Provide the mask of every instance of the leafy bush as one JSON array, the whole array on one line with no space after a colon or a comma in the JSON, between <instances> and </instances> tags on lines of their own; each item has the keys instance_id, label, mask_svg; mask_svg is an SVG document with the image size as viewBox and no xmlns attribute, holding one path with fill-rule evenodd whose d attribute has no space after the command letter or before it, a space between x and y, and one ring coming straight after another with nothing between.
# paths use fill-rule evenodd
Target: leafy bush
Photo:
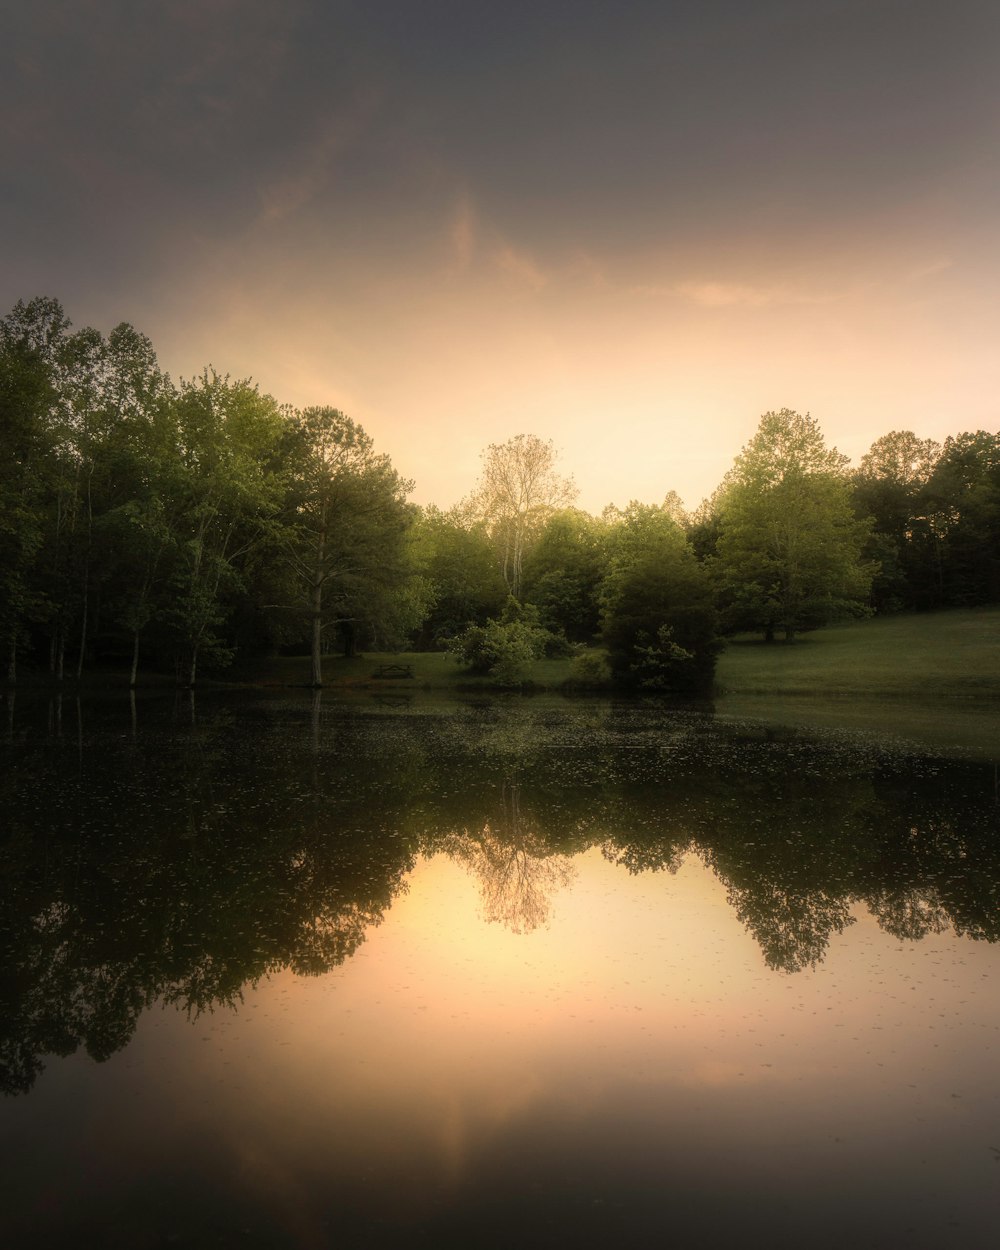
<instances>
[{"instance_id":1,"label":"leafy bush","mask_svg":"<svg viewBox=\"0 0 1000 1250\"><path fill-rule=\"evenodd\" d=\"M500 686L520 686L526 680L529 663L543 656L548 634L537 626L521 620L490 620L485 625L469 627L449 643L449 651L469 672L491 676Z\"/></svg>"},{"instance_id":2,"label":"leafy bush","mask_svg":"<svg viewBox=\"0 0 1000 1250\"><path fill-rule=\"evenodd\" d=\"M603 688L611 682L611 670L606 657L601 651L587 650L576 655L571 664L569 677L566 684L574 687L586 689L593 688Z\"/></svg>"},{"instance_id":3,"label":"leafy bush","mask_svg":"<svg viewBox=\"0 0 1000 1250\"><path fill-rule=\"evenodd\" d=\"M635 656L630 667L635 682L641 689L663 691L691 688L688 672L693 666L694 654L672 641L673 629L669 626L663 625L658 629L656 639L651 645L642 645L649 642L649 636L644 631L638 635L634 649Z\"/></svg>"}]
</instances>

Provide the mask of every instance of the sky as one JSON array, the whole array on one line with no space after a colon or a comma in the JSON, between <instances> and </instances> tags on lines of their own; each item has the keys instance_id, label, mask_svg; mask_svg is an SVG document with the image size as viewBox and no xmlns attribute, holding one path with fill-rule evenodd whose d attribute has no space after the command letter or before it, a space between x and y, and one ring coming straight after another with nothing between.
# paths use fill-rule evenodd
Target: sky
<instances>
[{"instance_id":1,"label":"sky","mask_svg":"<svg viewBox=\"0 0 1000 1250\"><path fill-rule=\"evenodd\" d=\"M768 409L812 411L829 441L856 462L878 436L897 428L940 439L966 429L1000 430L1000 3L990 0L307 0L0 0L0 313L39 294L59 297L75 327L129 322L148 335L175 380L207 367L253 380L282 403L335 405L361 424L414 487L414 500L449 507L474 488L484 447L524 432L552 440L588 511L679 493L689 508L711 493Z\"/></svg>"}]
</instances>

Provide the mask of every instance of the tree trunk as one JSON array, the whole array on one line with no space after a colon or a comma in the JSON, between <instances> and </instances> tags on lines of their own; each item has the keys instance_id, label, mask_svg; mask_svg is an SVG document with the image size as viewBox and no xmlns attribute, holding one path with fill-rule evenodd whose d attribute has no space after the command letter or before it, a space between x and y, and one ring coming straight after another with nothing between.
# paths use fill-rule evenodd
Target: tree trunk
<instances>
[{"instance_id":1,"label":"tree trunk","mask_svg":"<svg viewBox=\"0 0 1000 1250\"><path fill-rule=\"evenodd\" d=\"M17 643L16 632L12 632L10 639L7 674L7 681L8 685L12 686L16 685L16 669Z\"/></svg>"},{"instance_id":2,"label":"tree trunk","mask_svg":"<svg viewBox=\"0 0 1000 1250\"><path fill-rule=\"evenodd\" d=\"M318 582L312 586L311 599L312 631L311 640L311 684L315 689L323 686L322 674L322 584Z\"/></svg>"},{"instance_id":3,"label":"tree trunk","mask_svg":"<svg viewBox=\"0 0 1000 1250\"><path fill-rule=\"evenodd\" d=\"M316 559L310 595L310 608L312 628L311 647L311 685L315 688L322 688L322 618L324 577L323 570L325 551L325 530L321 528L318 534L317 543Z\"/></svg>"},{"instance_id":4,"label":"tree trunk","mask_svg":"<svg viewBox=\"0 0 1000 1250\"><path fill-rule=\"evenodd\" d=\"M764 628L764 642L771 645L775 640L775 634L773 625L769 623Z\"/></svg>"},{"instance_id":5,"label":"tree trunk","mask_svg":"<svg viewBox=\"0 0 1000 1250\"><path fill-rule=\"evenodd\" d=\"M76 673L77 682L81 679L83 670L88 621L89 591L89 576L85 576L82 606L82 617L79 652Z\"/></svg>"},{"instance_id":6,"label":"tree trunk","mask_svg":"<svg viewBox=\"0 0 1000 1250\"><path fill-rule=\"evenodd\" d=\"M140 638L139 629L134 630L133 645L133 651L129 683L130 689L134 688L137 683L137 673L139 654L139 642Z\"/></svg>"},{"instance_id":7,"label":"tree trunk","mask_svg":"<svg viewBox=\"0 0 1000 1250\"><path fill-rule=\"evenodd\" d=\"M320 743L321 715L321 703L322 695L321 691L317 687L312 695L311 714L312 748L314 753L319 751Z\"/></svg>"}]
</instances>

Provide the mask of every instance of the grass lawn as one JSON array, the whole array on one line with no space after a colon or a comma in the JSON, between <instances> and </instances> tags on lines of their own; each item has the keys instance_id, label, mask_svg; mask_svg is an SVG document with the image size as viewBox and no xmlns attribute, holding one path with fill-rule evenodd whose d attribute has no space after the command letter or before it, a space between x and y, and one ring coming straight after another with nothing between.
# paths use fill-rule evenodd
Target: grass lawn
<instances>
[{"instance_id":1,"label":"grass lawn","mask_svg":"<svg viewBox=\"0 0 1000 1250\"><path fill-rule=\"evenodd\" d=\"M373 689L420 689L495 688L490 678L465 673L454 659L442 652L427 652L369 653L349 659L335 655L323 657L323 685L335 687L369 687ZM307 656L257 660L246 671L238 670L230 675L232 680L268 685L308 685L310 681L310 661ZM549 688L561 686L569 674L569 661L562 659L536 661L531 666L530 673L532 684ZM408 664L413 672L412 678L380 679L376 674L381 665Z\"/></svg>"},{"instance_id":2,"label":"grass lawn","mask_svg":"<svg viewBox=\"0 0 1000 1250\"><path fill-rule=\"evenodd\" d=\"M802 637L791 644L766 644L752 637L733 639L720 657L716 677L716 703L729 709L744 701L789 701L803 711L806 703L832 708L849 700L922 702L979 705L985 715L994 715L990 703L1000 700L1000 606L875 619L830 627ZM488 677L470 675L444 652L369 653L349 659L335 655L324 657L324 685L334 689L459 691L497 689ZM309 687L310 659L304 656L251 660L214 673L204 672L201 685ZM570 659L538 660L528 668L533 688L559 692L571 675ZM124 687L128 674L123 670L85 672L84 686ZM379 666L396 663L411 666L413 678L386 680L376 677ZM173 685L172 676L144 671L139 675L142 687ZM48 684L44 673L23 672L26 687Z\"/></svg>"},{"instance_id":3,"label":"grass lawn","mask_svg":"<svg viewBox=\"0 0 1000 1250\"><path fill-rule=\"evenodd\" d=\"M993 607L874 619L831 627L805 636L788 645L778 642L770 645L746 638L733 640L720 659L717 671L717 688L722 695L814 696L867 695L924 699L957 698L1000 699L1000 608Z\"/></svg>"},{"instance_id":4,"label":"grass lawn","mask_svg":"<svg viewBox=\"0 0 1000 1250\"><path fill-rule=\"evenodd\" d=\"M766 644L753 637L732 640L720 659L717 671L717 695L726 701L740 696L823 699L849 697L901 698L934 702L941 699L983 700L1000 699L1000 607L872 619L830 627L801 637L791 644ZM324 658L324 682L326 686L425 689L491 688L491 679L465 673L446 653L369 653L350 659L332 655ZM221 676L224 681L271 685L308 686L310 679L309 658L302 656L259 661ZM530 667L531 682L537 687L559 689L570 674L569 660L539 660ZM375 675L381 664L410 664L412 679L379 680Z\"/></svg>"}]
</instances>

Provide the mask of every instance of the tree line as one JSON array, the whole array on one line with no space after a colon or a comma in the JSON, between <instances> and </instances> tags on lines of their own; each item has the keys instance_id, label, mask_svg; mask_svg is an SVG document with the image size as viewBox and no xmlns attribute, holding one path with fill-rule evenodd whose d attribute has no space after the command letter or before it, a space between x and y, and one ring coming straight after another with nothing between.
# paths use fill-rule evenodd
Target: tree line
<instances>
[{"instance_id":1,"label":"tree line","mask_svg":"<svg viewBox=\"0 0 1000 1250\"><path fill-rule=\"evenodd\" d=\"M939 443L899 430L877 439L856 469L825 441L816 419L784 409L767 413L712 497L688 515L673 491L658 505L609 506L598 518L574 507L576 487L559 469L553 445L527 433L485 449L480 481L461 504L447 511L408 502L412 488L359 425L334 407L284 407L253 384L212 370L176 384L161 369L149 339L124 322L105 336L90 327L74 331L57 299L20 300L0 324L0 632L9 684L25 659L58 682L96 663L127 665L134 685L144 661L193 686L201 664L221 667L234 657L308 648L314 685L322 685L322 656L331 649L450 648L464 665L513 685L522 680L527 661L542 655L572 655L576 680L650 690L706 690L725 636L748 631L788 639L844 616L1000 602L1000 434L966 431Z\"/></svg>"}]
</instances>

